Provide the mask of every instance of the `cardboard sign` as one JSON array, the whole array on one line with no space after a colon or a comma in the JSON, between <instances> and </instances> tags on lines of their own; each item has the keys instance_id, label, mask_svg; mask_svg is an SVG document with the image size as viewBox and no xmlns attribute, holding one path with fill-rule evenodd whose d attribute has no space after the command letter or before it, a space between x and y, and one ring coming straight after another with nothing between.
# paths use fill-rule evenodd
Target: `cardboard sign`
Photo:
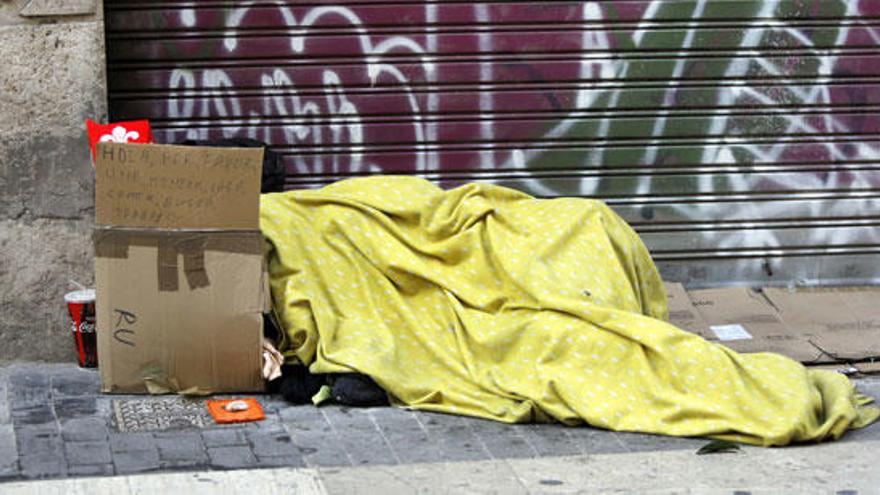
<instances>
[{"instance_id":1,"label":"cardboard sign","mask_svg":"<svg viewBox=\"0 0 880 495\"><path fill-rule=\"evenodd\" d=\"M217 148L163 145L140 145L109 143L99 143L96 165L96 223L103 226L199 229L259 229L259 199L263 152L262 148Z\"/></svg>"}]
</instances>

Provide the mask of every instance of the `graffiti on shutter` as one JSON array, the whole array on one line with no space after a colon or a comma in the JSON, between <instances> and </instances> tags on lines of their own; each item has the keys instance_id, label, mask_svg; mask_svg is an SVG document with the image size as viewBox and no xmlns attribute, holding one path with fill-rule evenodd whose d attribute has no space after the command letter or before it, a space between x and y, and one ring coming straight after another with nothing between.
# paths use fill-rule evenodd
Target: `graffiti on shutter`
<instances>
[{"instance_id":1,"label":"graffiti on shutter","mask_svg":"<svg viewBox=\"0 0 880 495\"><path fill-rule=\"evenodd\" d=\"M589 196L605 200L641 233L667 278L702 286L744 282L878 281L880 267L880 3L867 0L728 0L541 2L426 2L395 0L335 3L319 1L306 3L242 2L232 7L221 4L107 2L108 78L113 119L150 118L159 142L243 136L269 141L287 160L290 187L314 187L340 178L373 173L416 174L448 186L474 180L495 182L541 196Z\"/></svg>"}]
</instances>

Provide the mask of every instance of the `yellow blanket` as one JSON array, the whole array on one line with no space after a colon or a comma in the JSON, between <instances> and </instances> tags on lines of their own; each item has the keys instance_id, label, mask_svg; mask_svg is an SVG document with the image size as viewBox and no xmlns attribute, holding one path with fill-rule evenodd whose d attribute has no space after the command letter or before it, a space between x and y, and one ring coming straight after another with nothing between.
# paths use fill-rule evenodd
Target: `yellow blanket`
<instances>
[{"instance_id":1,"label":"yellow blanket","mask_svg":"<svg viewBox=\"0 0 880 495\"><path fill-rule=\"evenodd\" d=\"M471 184L446 192L418 178L375 177L342 181L319 190L303 190L262 196L261 224L267 243L272 294L288 338L282 349L289 360L298 359L320 373L357 371L373 377L400 404L419 409L476 416L509 422L557 420L569 424L586 423L608 429L685 436L709 436L769 446L840 437L847 429L865 426L878 418L879 414L842 374L809 369L775 353L743 355L667 324L666 293L648 251L628 225L601 202L581 199L540 200L499 186Z\"/></svg>"}]
</instances>

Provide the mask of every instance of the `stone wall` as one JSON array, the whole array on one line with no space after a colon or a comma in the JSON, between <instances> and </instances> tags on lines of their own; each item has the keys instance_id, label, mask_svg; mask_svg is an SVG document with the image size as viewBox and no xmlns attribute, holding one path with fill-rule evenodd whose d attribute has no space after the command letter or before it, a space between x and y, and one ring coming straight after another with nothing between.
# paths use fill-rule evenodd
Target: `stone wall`
<instances>
[{"instance_id":1,"label":"stone wall","mask_svg":"<svg viewBox=\"0 0 880 495\"><path fill-rule=\"evenodd\" d=\"M101 0L0 0L0 175L0 354L0 360L32 360L65 361L75 359L62 296L71 278L87 285L93 282L91 231L94 219L93 192L94 174L90 163L84 119L107 120L103 16Z\"/></svg>"}]
</instances>

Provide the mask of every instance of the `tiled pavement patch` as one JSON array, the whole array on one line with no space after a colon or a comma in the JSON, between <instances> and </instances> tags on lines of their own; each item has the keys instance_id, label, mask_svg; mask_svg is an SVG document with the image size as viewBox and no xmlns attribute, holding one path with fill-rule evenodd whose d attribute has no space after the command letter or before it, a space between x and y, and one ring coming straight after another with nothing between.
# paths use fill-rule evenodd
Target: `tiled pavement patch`
<instances>
[{"instance_id":1,"label":"tiled pavement patch","mask_svg":"<svg viewBox=\"0 0 880 495\"><path fill-rule=\"evenodd\" d=\"M149 431L161 431L188 428L202 428L214 423L204 404L204 400L185 399L174 397L148 397L133 399L120 399L112 400L113 423L117 431L124 432Z\"/></svg>"},{"instance_id":2,"label":"tiled pavement patch","mask_svg":"<svg viewBox=\"0 0 880 495\"><path fill-rule=\"evenodd\" d=\"M265 421L238 425L214 425L199 401L175 397L112 396L99 394L98 373L70 365L19 364L0 369L0 480L127 474L173 470L217 470L287 466L329 467L513 459L668 450L697 450L706 440L608 432L592 428L542 424L510 425L463 417L390 408L357 409L341 407L290 406L274 396L259 396L267 416ZM843 441L880 438L880 424L848 434ZM880 395L880 379L862 381L863 392ZM126 426L125 407L132 413Z\"/></svg>"}]
</instances>

